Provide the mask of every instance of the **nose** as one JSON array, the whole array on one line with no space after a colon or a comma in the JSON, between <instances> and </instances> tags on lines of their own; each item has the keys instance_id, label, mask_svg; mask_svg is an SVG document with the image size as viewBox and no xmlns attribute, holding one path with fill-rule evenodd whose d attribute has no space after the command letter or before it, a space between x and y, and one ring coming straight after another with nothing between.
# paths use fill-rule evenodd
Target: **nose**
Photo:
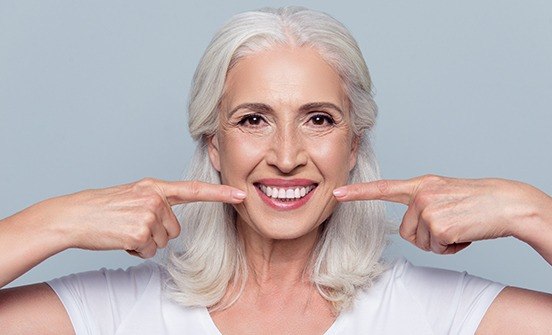
<instances>
[{"instance_id":1,"label":"nose","mask_svg":"<svg viewBox=\"0 0 552 335\"><path fill-rule=\"evenodd\" d=\"M303 145L303 142L298 130L292 125L287 125L287 126L280 128L274 135L267 157L267 163L270 165L275 167L283 173L288 174L290 173L299 167L306 165L308 160L308 155Z\"/></svg>"}]
</instances>

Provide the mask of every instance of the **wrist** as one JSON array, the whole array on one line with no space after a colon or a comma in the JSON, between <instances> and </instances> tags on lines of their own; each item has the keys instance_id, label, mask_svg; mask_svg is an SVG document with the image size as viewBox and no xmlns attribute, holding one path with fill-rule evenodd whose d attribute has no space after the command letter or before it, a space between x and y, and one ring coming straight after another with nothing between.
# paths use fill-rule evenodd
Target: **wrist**
<instances>
[{"instance_id":1,"label":"wrist","mask_svg":"<svg viewBox=\"0 0 552 335\"><path fill-rule=\"evenodd\" d=\"M63 205L61 207L62 197L57 197L42 201L30 207L21 213L27 217L16 220L20 222L26 222L25 233L36 238L37 242L41 244L49 254L54 254L69 248L73 246L69 238L71 235L66 223L63 219Z\"/></svg>"},{"instance_id":2,"label":"wrist","mask_svg":"<svg viewBox=\"0 0 552 335\"><path fill-rule=\"evenodd\" d=\"M63 230L57 227L55 219L50 211L51 204L48 200L34 205L12 216L0 221L0 287L2 287L44 260L68 247L63 236Z\"/></svg>"},{"instance_id":3,"label":"wrist","mask_svg":"<svg viewBox=\"0 0 552 335\"><path fill-rule=\"evenodd\" d=\"M552 198L539 190L535 197L531 199L530 205L523 212L518 223L514 225L516 228L514 231L513 236L529 244L540 253L544 252L551 253L545 249L550 249L548 245L550 240L552 240Z\"/></svg>"}]
</instances>

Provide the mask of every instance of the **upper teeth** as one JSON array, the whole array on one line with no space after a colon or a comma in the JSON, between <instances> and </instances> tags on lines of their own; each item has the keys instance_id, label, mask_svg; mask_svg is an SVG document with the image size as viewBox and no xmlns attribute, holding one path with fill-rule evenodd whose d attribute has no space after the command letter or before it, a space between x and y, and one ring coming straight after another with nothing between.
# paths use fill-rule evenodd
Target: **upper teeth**
<instances>
[{"instance_id":1,"label":"upper teeth","mask_svg":"<svg viewBox=\"0 0 552 335\"><path fill-rule=\"evenodd\" d=\"M305 187L282 188L260 185L261 191L269 197L281 199L291 199L302 198L312 190L316 186L312 185Z\"/></svg>"}]
</instances>

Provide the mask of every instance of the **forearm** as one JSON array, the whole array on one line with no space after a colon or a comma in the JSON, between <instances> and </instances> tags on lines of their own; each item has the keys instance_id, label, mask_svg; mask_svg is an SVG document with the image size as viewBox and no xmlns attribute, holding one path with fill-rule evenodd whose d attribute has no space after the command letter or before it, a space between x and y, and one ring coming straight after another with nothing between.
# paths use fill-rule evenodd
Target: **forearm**
<instances>
[{"instance_id":1,"label":"forearm","mask_svg":"<svg viewBox=\"0 0 552 335\"><path fill-rule=\"evenodd\" d=\"M549 196L539 191L541 193L533 203L534 205L527 210L522 221L522 223L517 225L517 229L513 236L527 243L535 250L552 266L552 197Z\"/></svg>"},{"instance_id":2,"label":"forearm","mask_svg":"<svg viewBox=\"0 0 552 335\"><path fill-rule=\"evenodd\" d=\"M64 234L60 228L56 224L54 216L55 210L51 204L56 200L47 200L30 207L12 216L0 221L0 287L4 286L20 276L47 258L69 247L65 242Z\"/></svg>"}]
</instances>

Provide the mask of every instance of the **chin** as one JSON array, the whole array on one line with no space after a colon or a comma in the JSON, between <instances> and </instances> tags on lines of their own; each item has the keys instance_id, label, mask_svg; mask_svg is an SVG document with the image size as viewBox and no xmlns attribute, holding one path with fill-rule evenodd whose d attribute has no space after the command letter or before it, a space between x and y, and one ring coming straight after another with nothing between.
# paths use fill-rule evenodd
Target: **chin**
<instances>
[{"instance_id":1,"label":"chin","mask_svg":"<svg viewBox=\"0 0 552 335\"><path fill-rule=\"evenodd\" d=\"M264 215L258 218L254 217L249 217L245 219L239 216L238 220L239 224L244 225L242 228L248 231L253 231L257 234L266 239L281 240L292 240L315 234L329 215L320 220L310 220L296 216L290 215L287 212L288 215L281 215L274 217L270 215Z\"/></svg>"}]
</instances>

